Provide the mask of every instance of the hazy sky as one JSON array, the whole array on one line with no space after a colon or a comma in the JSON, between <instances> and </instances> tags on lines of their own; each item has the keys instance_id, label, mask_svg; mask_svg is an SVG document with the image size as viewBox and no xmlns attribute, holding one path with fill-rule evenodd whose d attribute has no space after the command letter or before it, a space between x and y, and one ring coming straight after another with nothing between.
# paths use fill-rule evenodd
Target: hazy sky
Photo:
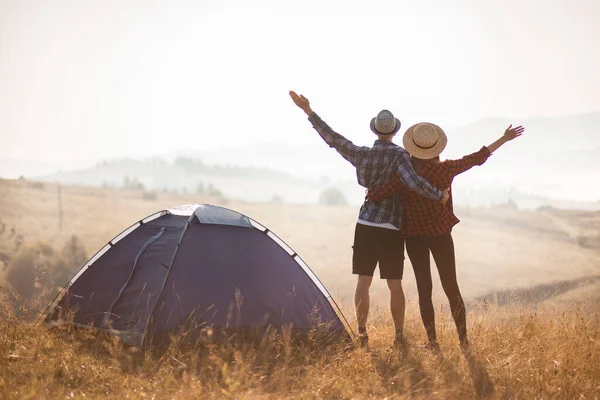
<instances>
[{"instance_id":1,"label":"hazy sky","mask_svg":"<svg viewBox=\"0 0 600 400\"><path fill-rule=\"evenodd\" d=\"M185 149L200 151L256 142L292 142L304 147L322 145L299 109L287 98L289 88L306 94L315 109L335 128L359 143L370 143L368 120L382 108L389 108L407 125L423 119L454 126L491 116L509 116L516 119L600 111L600 0L408 1L285 1L244 0L214 1L0 0L0 158L20 159L69 163L125 156L137 157Z\"/></svg>"}]
</instances>

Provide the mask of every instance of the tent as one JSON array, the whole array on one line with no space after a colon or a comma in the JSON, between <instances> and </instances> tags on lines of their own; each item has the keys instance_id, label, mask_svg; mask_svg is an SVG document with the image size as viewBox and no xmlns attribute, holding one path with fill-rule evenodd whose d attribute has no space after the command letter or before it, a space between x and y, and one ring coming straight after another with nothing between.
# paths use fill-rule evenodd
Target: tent
<instances>
[{"instance_id":1,"label":"tent","mask_svg":"<svg viewBox=\"0 0 600 400\"><path fill-rule=\"evenodd\" d=\"M94 255L74 276L47 309L43 317L51 324L62 323L67 310L75 325L94 327L118 335L125 343L140 346L178 332L183 328L201 331L205 329L239 332L263 332L268 329L288 329L293 334L304 334L317 330L336 340L350 339L347 322L325 287L298 255L270 230L252 219L235 211L217 206L203 204L179 206L153 214L127 228Z\"/></svg>"}]
</instances>

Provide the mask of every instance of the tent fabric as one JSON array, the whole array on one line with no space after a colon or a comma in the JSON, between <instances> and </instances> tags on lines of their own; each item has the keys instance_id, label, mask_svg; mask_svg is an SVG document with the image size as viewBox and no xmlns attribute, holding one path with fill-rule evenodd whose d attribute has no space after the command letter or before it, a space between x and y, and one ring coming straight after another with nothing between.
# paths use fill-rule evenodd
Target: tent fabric
<instances>
[{"instance_id":1,"label":"tent fabric","mask_svg":"<svg viewBox=\"0 0 600 400\"><path fill-rule=\"evenodd\" d=\"M66 311L71 311L74 323L106 330L118 335L127 343L139 346L147 341L177 332L185 326L190 326L246 331L252 329L264 330L290 327L293 332L306 332L312 329L326 330L329 336L342 340L349 339L349 334L340 311L323 285L295 252L268 229L246 216L229 209L210 205L184 205L154 214L128 228L80 270L45 314L48 322L59 322Z\"/></svg>"}]
</instances>

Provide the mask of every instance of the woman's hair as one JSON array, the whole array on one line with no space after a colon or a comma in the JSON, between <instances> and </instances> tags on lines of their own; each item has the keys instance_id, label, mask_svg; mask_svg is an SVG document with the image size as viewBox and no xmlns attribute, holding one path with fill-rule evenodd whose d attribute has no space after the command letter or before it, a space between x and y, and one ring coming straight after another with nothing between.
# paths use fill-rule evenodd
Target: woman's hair
<instances>
[{"instance_id":1,"label":"woman's hair","mask_svg":"<svg viewBox=\"0 0 600 400\"><path fill-rule=\"evenodd\" d=\"M416 173L420 175L423 168L426 164L431 163L439 163L440 161L439 155L431 159L420 159L415 157L411 155L410 159L414 169Z\"/></svg>"}]
</instances>

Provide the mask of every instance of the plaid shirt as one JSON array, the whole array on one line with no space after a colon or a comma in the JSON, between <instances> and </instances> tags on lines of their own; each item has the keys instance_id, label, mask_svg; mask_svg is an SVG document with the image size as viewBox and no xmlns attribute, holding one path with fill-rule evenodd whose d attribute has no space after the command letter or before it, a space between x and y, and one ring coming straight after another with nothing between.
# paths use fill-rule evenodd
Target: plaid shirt
<instances>
[{"instance_id":1,"label":"plaid shirt","mask_svg":"<svg viewBox=\"0 0 600 400\"><path fill-rule=\"evenodd\" d=\"M438 201L443 197L443 192L435 188L415 172L410 161L410 157L406 150L387 140L376 140L373 147L356 146L349 140L332 130L314 111L309 117L309 120L325 142L355 167L358 183L365 188L374 188L382 184L394 175L403 181L405 185L423 196ZM389 223L401 230L402 224L402 193L395 193L376 204L366 199L359 212L359 219L374 223Z\"/></svg>"},{"instance_id":2,"label":"plaid shirt","mask_svg":"<svg viewBox=\"0 0 600 400\"><path fill-rule=\"evenodd\" d=\"M449 200L445 206L438 202L424 199L412 192L407 190L400 178L396 175L376 189L368 191L367 198L374 202L384 201L388 198L396 196L400 193L404 194L405 209L404 207L402 234L405 237L428 236L437 236L448 232L460 221L453 213L452 193L451 188ZM438 163L425 163L420 175L440 189L450 188L454 177L468 170L476 165L482 165L491 154L485 146L477 152L466 156L458 160L448 160Z\"/></svg>"}]
</instances>

